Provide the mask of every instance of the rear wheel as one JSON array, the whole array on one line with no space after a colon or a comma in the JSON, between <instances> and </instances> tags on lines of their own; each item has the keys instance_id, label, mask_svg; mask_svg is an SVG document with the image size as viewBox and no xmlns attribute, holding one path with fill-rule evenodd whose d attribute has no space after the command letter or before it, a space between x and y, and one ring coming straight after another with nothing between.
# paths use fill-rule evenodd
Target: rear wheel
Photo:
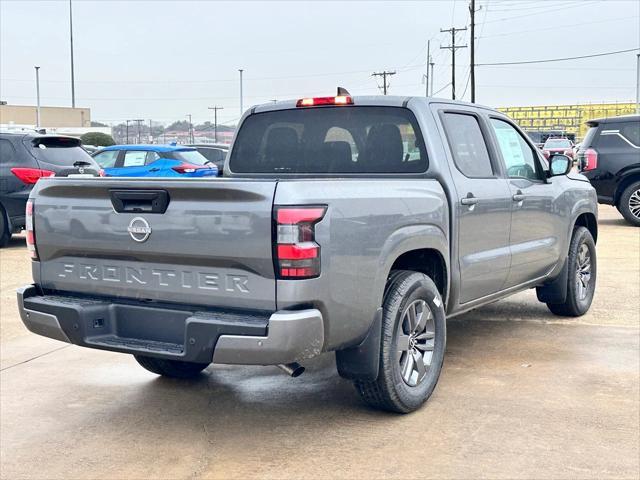
<instances>
[{"instance_id":1,"label":"rear wheel","mask_svg":"<svg viewBox=\"0 0 640 480\"><path fill-rule=\"evenodd\" d=\"M355 387L365 402L376 408L401 413L409 413L419 408L429 397L435 388L442 367L446 341L446 327L444 307L436 285L429 277L421 273L402 271L391 275L383 305L383 316L378 378L374 381L354 381Z\"/></svg>"},{"instance_id":2,"label":"rear wheel","mask_svg":"<svg viewBox=\"0 0 640 480\"><path fill-rule=\"evenodd\" d=\"M631 225L640 226L640 181L631 184L625 189L620 197L618 204L618 209L623 216Z\"/></svg>"},{"instance_id":3,"label":"rear wheel","mask_svg":"<svg viewBox=\"0 0 640 480\"><path fill-rule=\"evenodd\" d=\"M564 303L547 303L549 310L556 315L565 316L580 316L586 313L591 305L595 289L597 270L595 243L591 234L587 228L580 226L574 229L567 260L568 264L567 295Z\"/></svg>"},{"instance_id":4,"label":"rear wheel","mask_svg":"<svg viewBox=\"0 0 640 480\"><path fill-rule=\"evenodd\" d=\"M163 376L175 378L192 378L196 376L210 364L198 363L171 360L139 355L134 355L135 359L142 367L151 372Z\"/></svg>"},{"instance_id":5,"label":"rear wheel","mask_svg":"<svg viewBox=\"0 0 640 480\"><path fill-rule=\"evenodd\" d=\"M4 210L1 206L0 209L0 248L5 247L8 243L11 237L11 233L9 231L9 227L6 218Z\"/></svg>"}]
</instances>

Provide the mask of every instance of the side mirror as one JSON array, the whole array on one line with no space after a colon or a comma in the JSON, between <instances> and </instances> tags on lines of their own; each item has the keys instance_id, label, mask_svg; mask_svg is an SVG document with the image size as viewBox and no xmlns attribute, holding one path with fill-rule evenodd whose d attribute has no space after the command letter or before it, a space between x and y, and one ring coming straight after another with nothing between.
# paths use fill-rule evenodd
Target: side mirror
<instances>
[{"instance_id":1,"label":"side mirror","mask_svg":"<svg viewBox=\"0 0 640 480\"><path fill-rule=\"evenodd\" d=\"M548 157L549 167L549 177L564 175L568 174L572 167L573 163L572 159L565 155L561 154L555 154Z\"/></svg>"}]
</instances>

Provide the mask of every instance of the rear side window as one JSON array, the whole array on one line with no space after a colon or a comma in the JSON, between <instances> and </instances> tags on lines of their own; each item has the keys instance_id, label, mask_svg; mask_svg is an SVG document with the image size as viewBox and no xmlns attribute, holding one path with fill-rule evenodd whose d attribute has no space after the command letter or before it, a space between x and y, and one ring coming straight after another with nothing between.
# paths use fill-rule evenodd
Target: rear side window
<instances>
[{"instance_id":1,"label":"rear side window","mask_svg":"<svg viewBox=\"0 0 640 480\"><path fill-rule=\"evenodd\" d=\"M493 176L493 171L487 147L478 122L477 117L468 114L446 113L444 115L446 133L452 153L453 158L457 168L466 176L472 178L484 178Z\"/></svg>"},{"instance_id":2,"label":"rear side window","mask_svg":"<svg viewBox=\"0 0 640 480\"><path fill-rule=\"evenodd\" d=\"M12 144L9 140L0 139L0 164L7 164L15 162L16 160L15 150Z\"/></svg>"},{"instance_id":3,"label":"rear side window","mask_svg":"<svg viewBox=\"0 0 640 480\"><path fill-rule=\"evenodd\" d=\"M123 167L129 167L144 166L147 153L146 151L127 151L124 156Z\"/></svg>"},{"instance_id":4,"label":"rear side window","mask_svg":"<svg viewBox=\"0 0 640 480\"><path fill-rule=\"evenodd\" d=\"M620 130L622 135L631 143L636 147L640 147L640 122L631 122L624 124Z\"/></svg>"},{"instance_id":5,"label":"rear side window","mask_svg":"<svg viewBox=\"0 0 640 480\"><path fill-rule=\"evenodd\" d=\"M210 162L203 155L196 150L181 150L179 151L173 151L166 154L166 157L182 161L189 164L194 165L202 166Z\"/></svg>"},{"instance_id":6,"label":"rear side window","mask_svg":"<svg viewBox=\"0 0 640 480\"><path fill-rule=\"evenodd\" d=\"M621 122L617 123L607 123L602 125L597 145L598 147L613 148L627 148L640 147L640 125L636 122Z\"/></svg>"},{"instance_id":7,"label":"rear side window","mask_svg":"<svg viewBox=\"0 0 640 480\"><path fill-rule=\"evenodd\" d=\"M39 161L60 166L73 166L74 162L83 161L92 164L93 162L91 157L80 145L80 141L74 138L56 137L40 137L32 140L27 146L32 155Z\"/></svg>"},{"instance_id":8,"label":"rear side window","mask_svg":"<svg viewBox=\"0 0 640 480\"><path fill-rule=\"evenodd\" d=\"M428 165L423 139L414 116L407 108L391 107L350 107L327 107L284 110L255 114L247 118L238 132L230 160L230 170L239 173L293 174L350 174L373 173L404 174L425 172Z\"/></svg>"}]
</instances>

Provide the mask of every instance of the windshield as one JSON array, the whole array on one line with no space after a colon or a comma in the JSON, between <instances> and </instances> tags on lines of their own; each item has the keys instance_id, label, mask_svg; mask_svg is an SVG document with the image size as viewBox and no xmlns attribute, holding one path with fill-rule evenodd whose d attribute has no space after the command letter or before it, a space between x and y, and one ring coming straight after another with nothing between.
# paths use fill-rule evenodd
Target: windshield
<instances>
[{"instance_id":1,"label":"windshield","mask_svg":"<svg viewBox=\"0 0 640 480\"><path fill-rule=\"evenodd\" d=\"M31 142L30 151L37 160L46 163L62 166L70 166L79 161L85 162L92 166L96 165L90 155L80 146L80 142L76 139L60 137L44 137L35 139Z\"/></svg>"},{"instance_id":2,"label":"windshield","mask_svg":"<svg viewBox=\"0 0 640 480\"><path fill-rule=\"evenodd\" d=\"M170 152L166 155L170 158L173 158L190 164L195 165L203 166L209 162L202 154L195 150L184 150L180 151L176 151Z\"/></svg>"},{"instance_id":3,"label":"windshield","mask_svg":"<svg viewBox=\"0 0 640 480\"><path fill-rule=\"evenodd\" d=\"M239 173L300 174L417 173L427 171L427 158L421 134L414 116L409 109L396 107L349 107L326 107L283 110L255 114L248 117L241 126L229 162L230 170Z\"/></svg>"},{"instance_id":4,"label":"windshield","mask_svg":"<svg viewBox=\"0 0 640 480\"><path fill-rule=\"evenodd\" d=\"M549 139L544 143L544 148L571 148L571 142L567 139Z\"/></svg>"}]
</instances>

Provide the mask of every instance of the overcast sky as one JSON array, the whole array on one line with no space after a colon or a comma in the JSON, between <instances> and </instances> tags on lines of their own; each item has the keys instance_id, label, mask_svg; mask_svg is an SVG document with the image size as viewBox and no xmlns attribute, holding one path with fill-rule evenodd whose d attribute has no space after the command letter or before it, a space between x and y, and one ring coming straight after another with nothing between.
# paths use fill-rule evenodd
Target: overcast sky
<instances>
[{"instance_id":1,"label":"overcast sky","mask_svg":"<svg viewBox=\"0 0 640 480\"><path fill-rule=\"evenodd\" d=\"M441 96L450 98L451 52L439 48L450 44L450 35L440 33L440 28L463 27L469 24L468 0L407 2L291 2L84 1L73 0L76 94L76 105L92 109L92 119L112 123L138 118L167 122L192 114L194 123L213 118L207 106L222 105L219 120L232 123L240 116L238 70L243 67L245 107L270 100L334 93L337 84L346 87L353 94L377 94L380 81L370 76L373 71L397 70L390 83L390 94L424 95L426 45L429 38L435 64L434 89ZM482 8L477 14L477 64L522 61L578 56L640 47L640 1L594 0L475 0ZM0 0L0 98L13 104L35 104L35 65L40 65L42 105L70 106L69 1ZM636 52L563 62L510 66L477 66L477 102L492 106L500 106L635 100ZM469 48L457 50L457 93L460 98L468 82ZM457 40L461 45L469 42L468 32L460 32Z\"/></svg>"}]
</instances>

